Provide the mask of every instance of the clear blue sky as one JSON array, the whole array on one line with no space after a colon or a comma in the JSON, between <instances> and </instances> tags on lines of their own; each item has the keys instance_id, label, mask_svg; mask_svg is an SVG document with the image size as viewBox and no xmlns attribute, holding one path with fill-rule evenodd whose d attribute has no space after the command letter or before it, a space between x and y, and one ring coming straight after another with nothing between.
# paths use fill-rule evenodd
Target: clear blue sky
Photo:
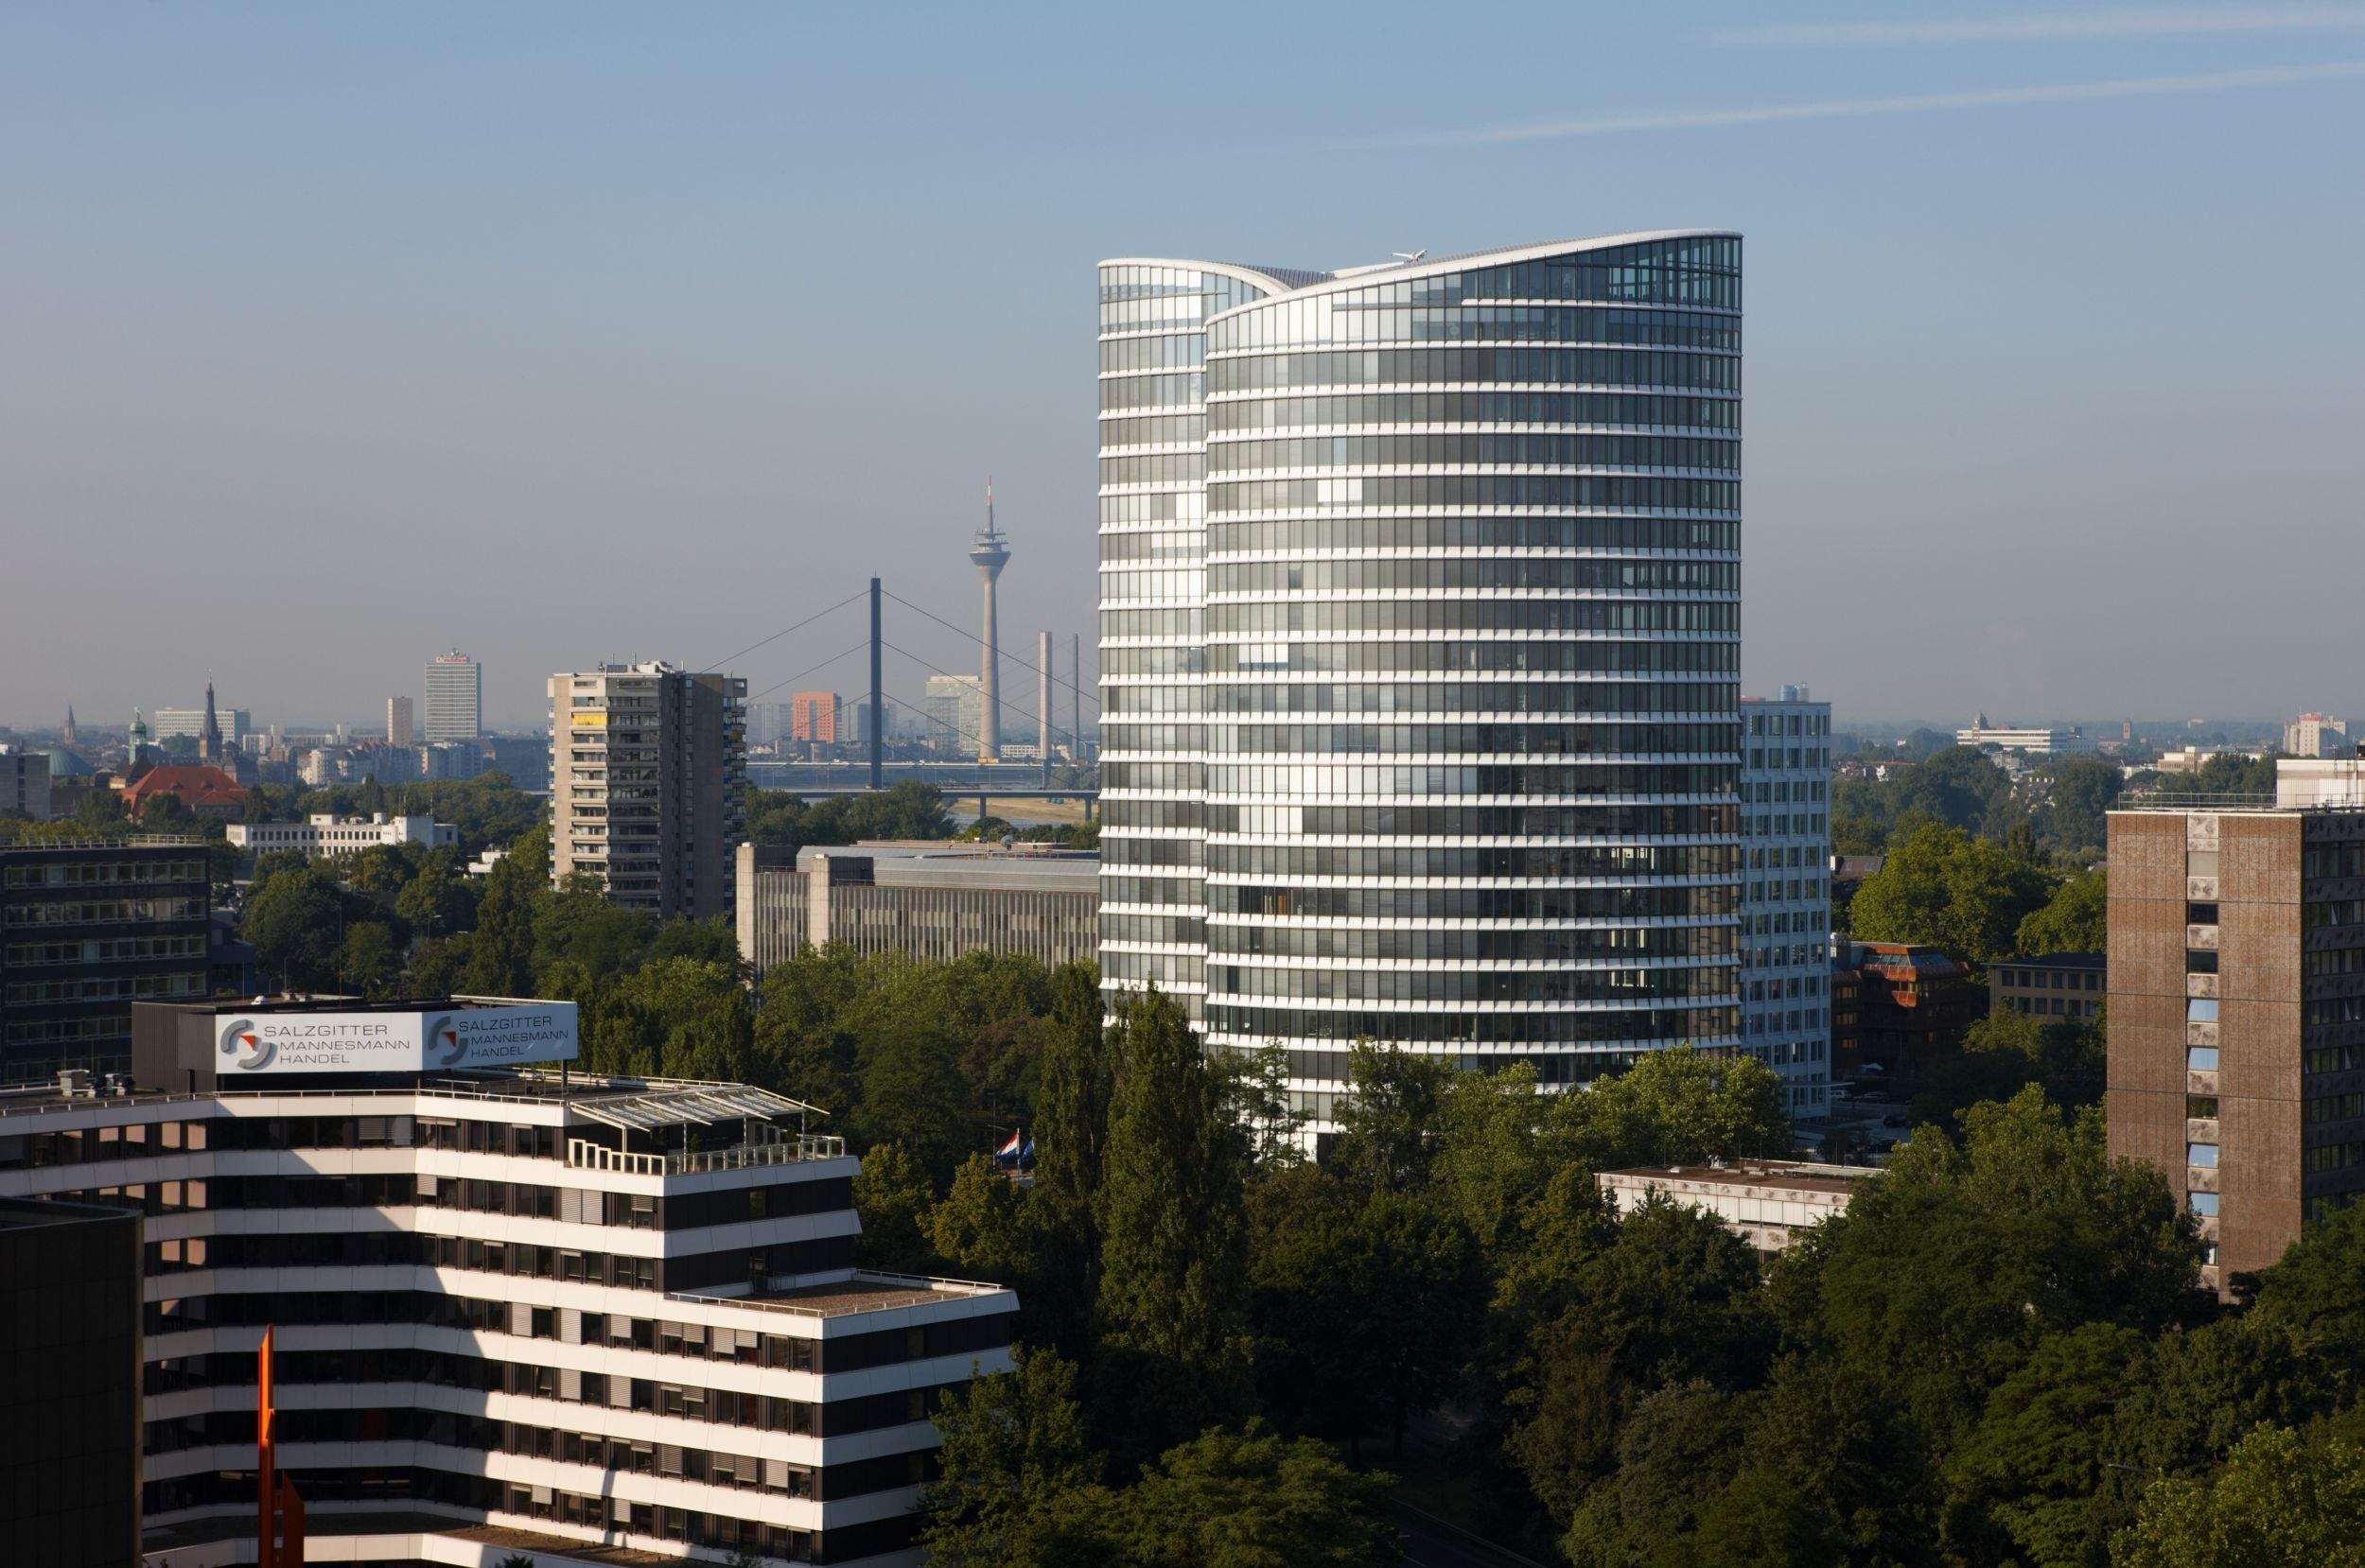
<instances>
[{"instance_id":1,"label":"clear blue sky","mask_svg":"<svg viewBox=\"0 0 2365 1568\"><path fill-rule=\"evenodd\" d=\"M1853 717L2356 712L2364 210L2365 6L2080 9L2047 26L2008 7L1752 6L824 7L21 5L0 10L1 719L27 725L197 698L205 670L259 719L362 721L450 643L483 657L491 719L533 719L547 671L612 656L714 660L882 574L904 596L966 620L975 590L961 551L991 471L1017 555L1004 581L1007 642L1093 627L1093 262L1107 254L1164 253L1322 267L1636 228L1713 224L1747 234L1746 679L1806 681ZM861 626L848 611L745 662L759 688L853 643ZM906 620L896 640L948 668L967 662L953 635ZM1731 112L1854 104L1857 113L1734 118ZM1911 16L1904 31L1813 28ZM810 684L858 685L852 658Z\"/></svg>"}]
</instances>

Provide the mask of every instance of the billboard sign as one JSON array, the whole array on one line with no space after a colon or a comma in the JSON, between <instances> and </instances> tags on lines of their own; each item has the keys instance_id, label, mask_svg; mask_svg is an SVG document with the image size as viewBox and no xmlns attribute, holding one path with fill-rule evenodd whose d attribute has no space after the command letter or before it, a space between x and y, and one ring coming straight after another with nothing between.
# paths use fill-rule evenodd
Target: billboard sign
<instances>
[{"instance_id":1,"label":"billboard sign","mask_svg":"<svg viewBox=\"0 0 2365 1568\"><path fill-rule=\"evenodd\" d=\"M327 1013L261 1012L225 1016L219 1024L217 1068L223 1075L323 1072L410 1072L571 1060L578 1053L578 1014L574 1002L537 1002L422 1010L386 1009Z\"/></svg>"}]
</instances>

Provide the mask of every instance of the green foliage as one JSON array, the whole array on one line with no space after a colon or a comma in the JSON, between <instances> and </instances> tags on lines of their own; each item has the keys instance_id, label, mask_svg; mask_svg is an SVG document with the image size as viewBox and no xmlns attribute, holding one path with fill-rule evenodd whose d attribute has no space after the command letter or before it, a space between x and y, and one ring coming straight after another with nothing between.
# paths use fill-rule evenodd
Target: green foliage
<instances>
[{"instance_id":1,"label":"green foliage","mask_svg":"<svg viewBox=\"0 0 2365 1568\"><path fill-rule=\"evenodd\" d=\"M853 1198L863 1228L856 1240L856 1260L861 1266L895 1273L921 1273L935 1263L925 1229L936 1201L936 1190L924 1166L898 1143L874 1144L863 1157L853 1182Z\"/></svg>"},{"instance_id":2,"label":"green foliage","mask_svg":"<svg viewBox=\"0 0 2365 1568\"><path fill-rule=\"evenodd\" d=\"M299 856L298 863L281 868L251 888L245 902L241 930L255 947L259 965L294 989L334 990L345 920L345 899L326 868L303 864Z\"/></svg>"},{"instance_id":3,"label":"green foliage","mask_svg":"<svg viewBox=\"0 0 2365 1568\"><path fill-rule=\"evenodd\" d=\"M1860 940L1928 944L1981 966L2014 955L2021 922L2048 900L2050 882L2042 872L2015 859L1998 845L1953 828L1925 824L1890 846L1883 869L1864 881L1849 904L1850 932Z\"/></svg>"},{"instance_id":4,"label":"green foliage","mask_svg":"<svg viewBox=\"0 0 2365 1568\"><path fill-rule=\"evenodd\" d=\"M1243 1153L1240 1132L1225 1118L1222 1089L1179 1003L1152 990L1120 1005L1116 1080L1097 1218L1103 1242L1098 1310L1106 1340L1200 1372L1228 1371L1238 1362L1246 1283Z\"/></svg>"},{"instance_id":5,"label":"green foliage","mask_svg":"<svg viewBox=\"0 0 2365 1568\"><path fill-rule=\"evenodd\" d=\"M1938 1056L1923 1072L1912 1107L1915 1120L1952 1127L1961 1113L1979 1102L2007 1100L2027 1086L2037 1085L2054 1105L2072 1109L2099 1105L2105 1089L2107 1018L2099 1009L2093 1019L2039 1019L2008 1009L1991 1013L1972 1022L1965 1032L1961 1050Z\"/></svg>"},{"instance_id":6,"label":"green foliage","mask_svg":"<svg viewBox=\"0 0 2365 1568\"><path fill-rule=\"evenodd\" d=\"M1587 1091L1557 1096L1553 1108L1566 1127L1575 1156L1598 1171L1634 1165L1696 1163L1713 1157L1771 1157L1788 1152L1791 1132L1777 1073L1752 1056L1708 1056L1685 1045L1646 1054L1625 1072L1597 1080Z\"/></svg>"},{"instance_id":7,"label":"green foliage","mask_svg":"<svg viewBox=\"0 0 2365 1568\"><path fill-rule=\"evenodd\" d=\"M1396 1530L1379 1512L1391 1476L1349 1470L1323 1445L1309 1439L1288 1440L1270 1434L1213 1431L1170 1451L1124 1494L1112 1532L1122 1555L1114 1560L1143 1568L1374 1568L1402 1559Z\"/></svg>"},{"instance_id":8,"label":"green foliage","mask_svg":"<svg viewBox=\"0 0 2365 1568\"><path fill-rule=\"evenodd\" d=\"M2074 876L2063 882L2045 904L2021 921L2016 937L2017 951L2028 955L2060 952L2100 953L2107 950L2106 915L2107 880L2104 872L2094 871Z\"/></svg>"},{"instance_id":9,"label":"green foliage","mask_svg":"<svg viewBox=\"0 0 2365 1568\"><path fill-rule=\"evenodd\" d=\"M1373 1191L1410 1191L1427 1186L1444 1104L1458 1070L1448 1058L1357 1040L1350 1047L1346 1092L1335 1112L1340 1130L1334 1159L1336 1169L1349 1183Z\"/></svg>"},{"instance_id":10,"label":"green foliage","mask_svg":"<svg viewBox=\"0 0 2365 1568\"><path fill-rule=\"evenodd\" d=\"M2365 1540L2359 1539L2358 1521L2365 1518L2365 1446L2318 1430L2304 1434L2264 1427L2238 1444L2222 1472L2207 1482L2164 1477L2146 1493L2137 1524L2112 1544L2115 1568L2361 1568L2365 1563Z\"/></svg>"},{"instance_id":11,"label":"green foliage","mask_svg":"<svg viewBox=\"0 0 2365 1568\"><path fill-rule=\"evenodd\" d=\"M925 1020L915 1019L887 1025L863 1038L857 1050L860 1099L849 1122L865 1145L896 1141L911 1152L937 1180L946 1179L973 1146L955 1040Z\"/></svg>"},{"instance_id":12,"label":"green foliage","mask_svg":"<svg viewBox=\"0 0 2365 1568\"><path fill-rule=\"evenodd\" d=\"M2365 1205L2349 1204L2304 1229L2279 1263L2256 1276L2254 1290L2258 1315L2295 1335L2339 1385L2344 1401L2365 1395Z\"/></svg>"},{"instance_id":13,"label":"green foliage","mask_svg":"<svg viewBox=\"0 0 2365 1568\"><path fill-rule=\"evenodd\" d=\"M1010 1371L975 1378L965 1390L949 1393L935 1419L940 1437L939 1476L922 1492L923 1540L929 1561L942 1568L1020 1568L1093 1560L1082 1554L1096 1544L1085 1503L1097 1504L1108 1495L1097 1487L1102 1462L1091 1451L1075 1390L1077 1368L1052 1352L1014 1348Z\"/></svg>"},{"instance_id":14,"label":"green foliage","mask_svg":"<svg viewBox=\"0 0 2365 1568\"><path fill-rule=\"evenodd\" d=\"M1361 1196L1324 1172L1308 1169L1259 1186L1250 1316L1257 1340L1255 1361L1269 1409L1285 1412L1316 1435L1351 1440L1375 1428L1393 1432L1443 1399L1473 1346L1489 1288L1473 1239L1454 1216L1428 1203L1385 1190Z\"/></svg>"},{"instance_id":15,"label":"green foliage","mask_svg":"<svg viewBox=\"0 0 2365 1568\"><path fill-rule=\"evenodd\" d=\"M2114 805L2124 788L2124 778L2116 762L2102 758L2083 757L2059 761L2053 766L2047 806L2043 815L2046 840L2056 847L2066 851L2101 850L2107 840L2105 813Z\"/></svg>"},{"instance_id":16,"label":"green foliage","mask_svg":"<svg viewBox=\"0 0 2365 1568\"><path fill-rule=\"evenodd\" d=\"M2168 781L2164 787L2177 793L2272 797L2276 788L2275 758L2271 755L2254 758L2239 753L2223 753L2209 757L2200 767L2182 779Z\"/></svg>"},{"instance_id":17,"label":"green foliage","mask_svg":"<svg viewBox=\"0 0 2365 1568\"><path fill-rule=\"evenodd\" d=\"M937 840L952 837L955 828L939 792L923 782L904 780L877 794L832 796L812 805L791 792L751 791L746 810L746 832L751 843L796 850L810 845L848 845L868 840Z\"/></svg>"},{"instance_id":18,"label":"green foliage","mask_svg":"<svg viewBox=\"0 0 2365 1568\"><path fill-rule=\"evenodd\" d=\"M963 1277L1031 1288L1038 1246L1021 1191L985 1154L975 1154L961 1164L943 1201L937 1205L929 1217L929 1235L936 1252L954 1265Z\"/></svg>"}]
</instances>

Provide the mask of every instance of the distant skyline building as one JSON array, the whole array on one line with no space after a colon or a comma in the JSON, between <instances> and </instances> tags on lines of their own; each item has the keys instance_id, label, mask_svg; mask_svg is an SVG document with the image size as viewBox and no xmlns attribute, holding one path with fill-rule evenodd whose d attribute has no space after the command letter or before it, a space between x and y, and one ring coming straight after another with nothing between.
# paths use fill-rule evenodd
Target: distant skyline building
<instances>
[{"instance_id":1,"label":"distant skyline building","mask_svg":"<svg viewBox=\"0 0 2365 1568\"><path fill-rule=\"evenodd\" d=\"M983 592L982 666L980 679L982 701L977 755L984 760L998 760L1001 747L1001 700L1000 696L997 580L1012 555L1006 539L996 527L991 479L987 485L987 518L984 526L974 536L969 558L979 571Z\"/></svg>"},{"instance_id":2,"label":"distant skyline building","mask_svg":"<svg viewBox=\"0 0 2365 1568\"><path fill-rule=\"evenodd\" d=\"M745 679L719 673L694 673L660 661L552 674L548 684L552 721L551 880L559 887L577 870L596 875L610 901L667 917L679 915L702 920L733 914L733 853L744 833L745 777L744 715Z\"/></svg>"},{"instance_id":3,"label":"distant skyline building","mask_svg":"<svg viewBox=\"0 0 2365 1568\"><path fill-rule=\"evenodd\" d=\"M1976 715L1972 725L1956 731L1956 744L1976 747L1991 745L2001 749L2037 757L2094 752L2097 743L2078 727L1992 725L1984 711Z\"/></svg>"},{"instance_id":4,"label":"distant skyline building","mask_svg":"<svg viewBox=\"0 0 2365 1568\"><path fill-rule=\"evenodd\" d=\"M1184 1002L1216 1045L1285 1047L1294 1105L1323 1131L1361 1037L1487 1068L1527 1061L1546 1085L1576 1086L1675 1043L1738 1049L1741 239L1728 232L1675 230L1319 272L1143 257L1102 264L1099 314L1103 977L1112 994L1153 984Z\"/></svg>"},{"instance_id":5,"label":"distant skyline building","mask_svg":"<svg viewBox=\"0 0 2365 1568\"><path fill-rule=\"evenodd\" d=\"M928 677L923 688L923 710L926 721L926 741L937 751L971 757L979 756L984 729L985 695L981 678L963 675L938 675Z\"/></svg>"},{"instance_id":6,"label":"distant skyline building","mask_svg":"<svg viewBox=\"0 0 2365 1568\"><path fill-rule=\"evenodd\" d=\"M803 691L792 693L789 706L790 717L789 739L817 744L836 744L843 739L841 732L842 699L834 692Z\"/></svg>"},{"instance_id":7,"label":"distant skyline building","mask_svg":"<svg viewBox=\"0 0 2365 1568\"><path fill-rule=\"evenodd\" d=\"M482 736L482 664L456 650L432 659L425 666L421 738L428 742L477 740Z\"/></svg>"},{"instance_id":8,"label":"distant skyline building","mask_svg":"<svg viewBox=\"0 0 2365 1568\"><path fill-rule=\"evenodd\" d=\"M1785 685L1775 700L1743 698L1741 826L1743 845L1740 950L1744 1047L1783 1079L1788 1110L1796 1117L1819 1117L1828 1107L1830 1074L1830 840L1829 824L1831 704L1811 700L1805 688Z\"/></svg>"},{"instance_id":9,"label":"distant skyline building","mask_svg":"<svg viewBox=\"0 0 2365 1568\"><path fill-rule=\"evenodd\" d=\"M201 755L204 745L212 688L209 682L207 704L192 708L159 707L147 721L147 738L157 744L178 736L197 741ZM250 710L236 707L214 710L213 717L224 751L239 746L247 734L254 732Z\"/></svg>"},{"instance_id":10,"label":"distant skyline building","mask_svg":"<svg viewBox=\"0 0 2365 1568\"><path fill-rule=\"evenodd\" d=\"M2346 722L2312 712L2301 715L2285 725L2282 751L2294 758L2313 759L2354 756Z\"/></svg>"},{"instance_id":11,"label":"distant skyline building","mask_svg":"<svg viewBox=\"0 0 2365 1568\"><path fill-rule=\"evenodd\" d=\"M388 697L386 704L386 727L389 745L407 748L414 743L415 736L413 701L408 696Z\"/></svg>"}]
</instances>

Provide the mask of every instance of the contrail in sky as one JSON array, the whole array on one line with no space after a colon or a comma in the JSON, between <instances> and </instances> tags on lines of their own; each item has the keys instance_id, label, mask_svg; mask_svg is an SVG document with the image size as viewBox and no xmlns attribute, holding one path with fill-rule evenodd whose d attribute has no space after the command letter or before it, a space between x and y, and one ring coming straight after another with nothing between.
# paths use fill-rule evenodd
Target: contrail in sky
<instances>
[{"instance_id":1,"label":"contrail in sky","mask_svg":"<svg viewBox=\"0 0 2365 1568\"><path fill-rule=\"evenodd\" d=\"M1762 25L1714 29L1705 34L1708 43L1727 47L1817 47L2089 41L2365 29L2365 8L2320 6L2248 7L2223 5L2107 9L1989 18Z\"/></svg>"},{"instance_id":2,"label":"contrail in sky","mask_svg":"<svg viewBox=\"0 0 2365 1568\"><path fill-rule=\"evenodd\" d=\"M1378 148L1435 148L1489 145L1662 130L1702 129L1845 117L2170 96L2305 84L2365 77L2365 60L2187 75L1746 108L1585 118L1461 130L1390 133L1370 138L1364 145Z\"/></svg>"}]
</instances>

